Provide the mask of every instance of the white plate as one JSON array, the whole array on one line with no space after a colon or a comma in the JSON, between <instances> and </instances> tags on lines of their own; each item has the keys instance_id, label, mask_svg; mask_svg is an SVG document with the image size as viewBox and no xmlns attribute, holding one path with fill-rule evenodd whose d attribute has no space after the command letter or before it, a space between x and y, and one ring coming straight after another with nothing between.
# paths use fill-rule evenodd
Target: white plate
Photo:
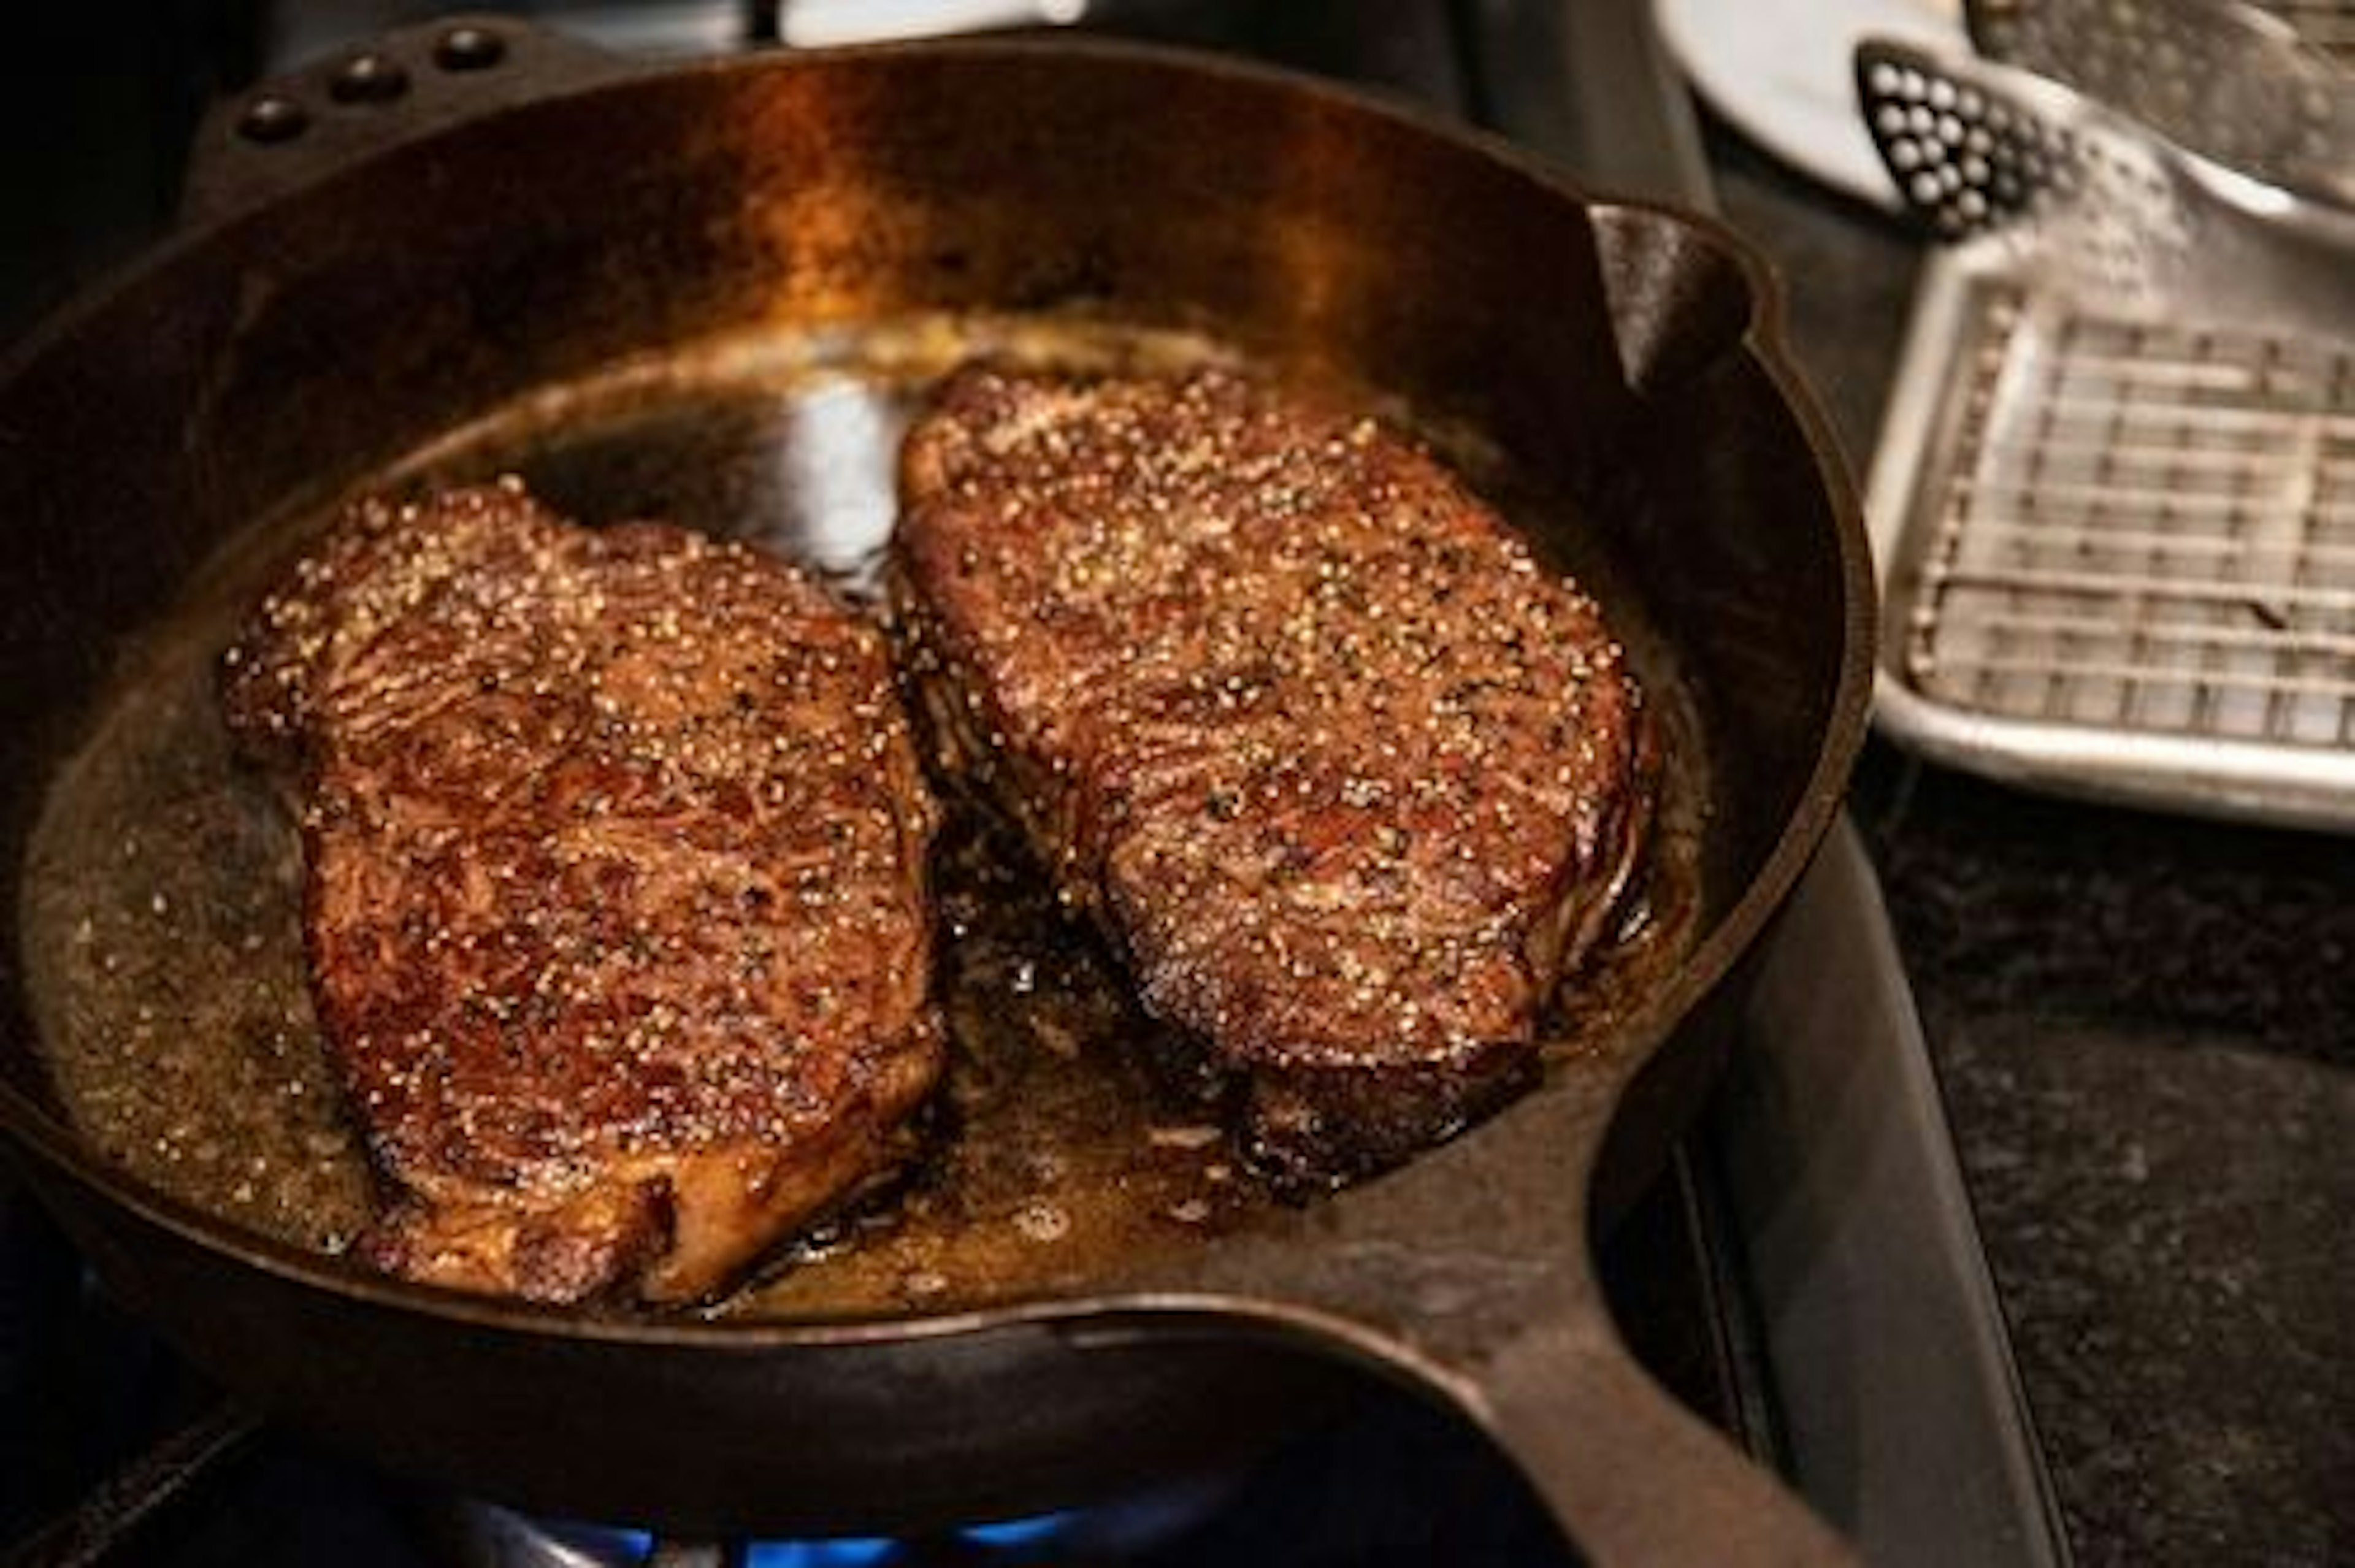
<instances>
[{"instance_id":1,"label":"white plate","mask_svg":"<svg viewBox=\"0 0 2355 1568\"><path fill-rule=\"evenodd\" d=\"M1887 208L1900 200L1859 113L1852 75L1853 47L1863 36L1877 35L1942 50L1968 50L1957 0L1653 0L1661 40L1711 109L1770 152L1835 187Z\"/></svg>"}]
</instances>

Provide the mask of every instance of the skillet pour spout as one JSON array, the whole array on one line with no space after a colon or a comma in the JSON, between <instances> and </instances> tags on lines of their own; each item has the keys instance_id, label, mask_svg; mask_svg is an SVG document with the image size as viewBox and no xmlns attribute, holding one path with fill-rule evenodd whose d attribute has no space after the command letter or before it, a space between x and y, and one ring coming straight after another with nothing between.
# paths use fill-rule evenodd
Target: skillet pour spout
<instances>
[{"instance_id":1,"label":"skillet pour spout","mask_svg":"<svg viewBox=\"0 0 2355 1568\"><path fill-rule=\"evenodd\" d=\"M700 1531L858 1532L1039 1513L1230 1461L1314 1420L1369 1372L1406 1382L1494 1437L1593 1562L1842 1562L1845 1550L1795 1497L1675 1406L1630 1360L1594 1287L1587 1243L1655 1171L1722 1061L1750 959L1834 816L1863 731L1873 615L1862 527L1833 443L1782 347L1771 279L1738 239L1704 217L1596 200L1505 146L1308 80L1183 53L1087 43L957 43L632 67L507 21L469 20L390 35L370 49L414 86L404 102L337 98L334 63L272 86L309 129L256 139L248 99L209 123L178 235L50 320L0 365L0 545L13 567L0 683L0 857L17 884L0 917L0 1120L10 1153L115 1294L249 1404L389 1467L535 1509ZM346 496L513 469L576 516L656 513L837 566L866 560L888 529L895 421L962 355L980 347L1059 360L1176 347L1361 393L1433 437L1614 613L1679 757L1664 833L1680 865L1678 948L1639 990L1598 1011L1526 1099L1393 1173L1294 1209L1269 1204L1219 1230L1072 1255L1037 1248L969 1298L831 1296L822 1271L793 1308L670 1317L591 1316L450 1296L380 1278L173 1180L63 1108L66 1047L135 1063L152 1080L253 1045L210 1002L251 976L234 916L267 891L268 838L195 829L205 710L165 700L218 651L250 589ZM70 962L79 919L59 824L91 820L90 844L137 843L158 876L212 869L170 920L128 926L119 997L156 1026L109 1031ZM180 714L190 746L137 748L153 713ZM254 1097L234 1089L192 1108L240 1125ZM551 1428L551 1408L613 1413Z\"/></svg>"}]
</instances>

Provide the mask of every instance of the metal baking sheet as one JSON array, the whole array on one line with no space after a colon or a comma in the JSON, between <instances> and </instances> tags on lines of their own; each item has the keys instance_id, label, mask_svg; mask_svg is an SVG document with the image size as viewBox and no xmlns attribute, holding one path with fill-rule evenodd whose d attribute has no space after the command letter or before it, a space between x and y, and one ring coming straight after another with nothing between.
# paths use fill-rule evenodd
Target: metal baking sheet
<instances>
[{"instance_id":1,"label":"metal baking sheet","mask_svg":"<svg viewBox=\"0 0 2355 1568\"><path fill-rule=\"evenodd\" d=\"M2026 784L2126 803L2328 828L2355 827L2355 344L2282 330L2108 315L2076 295L2038 289L2010 270L2003 253L1976 247L1934 253L1925 268L1866 496L1884 606L1875 720L1892 738L1936 760Z\"/></svg>"}]
</instances>

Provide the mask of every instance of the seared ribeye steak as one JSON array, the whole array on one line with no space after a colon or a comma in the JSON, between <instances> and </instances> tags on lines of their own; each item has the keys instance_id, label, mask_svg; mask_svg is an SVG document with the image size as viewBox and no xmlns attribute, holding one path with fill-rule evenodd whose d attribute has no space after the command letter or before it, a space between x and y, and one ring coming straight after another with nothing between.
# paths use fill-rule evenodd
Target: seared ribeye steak
<instances>
[{"instance_id":1,"label":"seared ribeye steak","mask_svg":"<svg viewBox=\"0 0 2355 1568\"><path fill-rule=\"evenodd\" d=\"M1372 420L1235 372L1061 378L977 366L953 376L903 445L893 588L940 749L1020 821L1071 903L1094 913L1126 955L1147 1012L1180 1027L1241 1083L1248 1140L1264 1165L1291 1179L1346 1178L1395 1161L1497 1104L1536 1068L1535 1024L1551 991L1604 933L1637 861L1650 814L1657 752L1636 681L1593 599L1536 561L1525 542L1427 452Z\"/></svg>"},{"instance_id":2,"label":"seared ribeye steak","mask_svg":"<svg viewBox=\"0 0 2355 1568\"><path fill-rule=\"evenodd\" d=\"M882 635L794 568L745 547L647 522L595 531L559 519L512 485L445 492L413 505L360 502L258 607L222 666L225 711L234 736L291 786L306 852L305 938L321 1029L388 1190L388 1210L358 1247L389 1271L451 1286L555 1300L602 1295L692 1299L726 1283L786 1233L890 1169L942 1063L943 1030L929 997L931 935L923 860L935 819Z\"/></svg>"}]
</instances>

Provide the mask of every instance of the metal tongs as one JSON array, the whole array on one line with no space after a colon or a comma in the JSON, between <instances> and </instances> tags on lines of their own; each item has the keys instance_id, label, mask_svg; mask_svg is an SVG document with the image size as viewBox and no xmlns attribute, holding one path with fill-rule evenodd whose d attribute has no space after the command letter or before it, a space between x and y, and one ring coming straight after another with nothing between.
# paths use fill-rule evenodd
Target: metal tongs
<instances>
[{"instance_id":1,"label":"metal tongs","mask_svg":"<svg viewBox=\"0 0 2355 1568\"><path fill-rule=\"evenodd\" d=\"M2222 166L2307 197L2355 208L2355 79L2281 18L2237 0L1965 0L1965 22L1975 49L1986 59L2049 77L2139 122L2165 139Z\"/></svg>"},{"instance_id":2,"label":"metal tongs","mask_svg":"<svg viewBox=\"0 0 2355 1568\"><path fill-rule=\"evenodd\" d=\"M2097 298L2106 309L2200 316L2240 325L2355 336L2355 207L2305 197L2152 132L2145 122L2043 75L1986 61L1955 59L1893 41L1868 37L1856 49L1857 82L1863 116L1907 206L1941 238L1954 242L2005 231L2012 262L2031 283Z\"/></svg>"}]
</instances>

